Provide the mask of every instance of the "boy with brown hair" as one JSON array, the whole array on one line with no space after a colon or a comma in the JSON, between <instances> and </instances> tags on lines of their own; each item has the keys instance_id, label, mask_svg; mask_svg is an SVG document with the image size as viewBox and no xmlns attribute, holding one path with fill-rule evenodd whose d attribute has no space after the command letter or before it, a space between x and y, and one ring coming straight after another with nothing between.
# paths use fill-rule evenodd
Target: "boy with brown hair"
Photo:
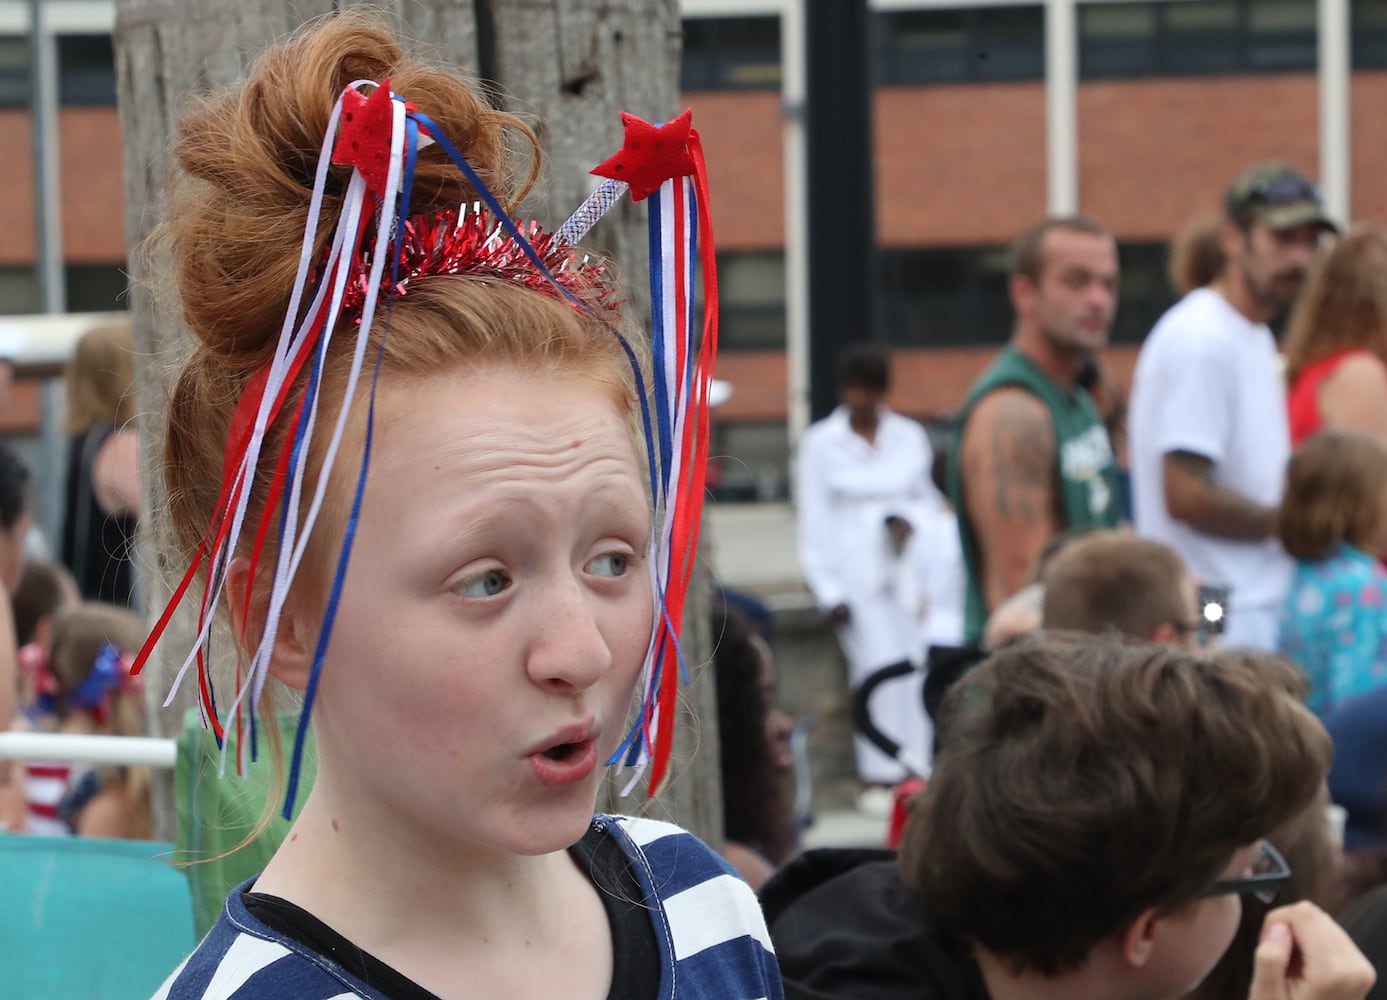
<instances>
[{"instance_id":1,"label":"boy with brown hair","mask_svg":"<svg viewBox=\"0 0 1387 1000\"><path fill-rule=\"evenodd\" d=\"M1172 648L1041 637L998 652L948 695L943 716L943 745L930 783L915 805L899 859L830 866L814 856L805 861L815 883L807 887L773 881L762 896L789 998L1005 1000L1042 996L1098 1000L1179 998L1197 986L1227 948L1239 923L1241 894L1274 892L1290 873L1261 838L1313 802L1329 765L1330 743L1321 725L1279 684L1267 682L1276 660L1255 656L1196 658ZM1249 997L1339 1000L1362 997L1374 979L1370 966L1323 912L1304 902L1268 914Z\"/></svg>"},{"instance_id":2,"label":"boy with brown hair","mask_svg":"<svg viewBox=\"0 0 1387 1000\"><path fill-rule=\"evenodd\" d=\"M1095 531L1073 542L1054 558L1045 576L1042 627L1048 630L1121 635L1136 641L1175 645L1191 651L1195 649L1203 627L1197 604L1197 585L1177 553L1166 544L1119 531Z\"/></svg>"}]
</instances>

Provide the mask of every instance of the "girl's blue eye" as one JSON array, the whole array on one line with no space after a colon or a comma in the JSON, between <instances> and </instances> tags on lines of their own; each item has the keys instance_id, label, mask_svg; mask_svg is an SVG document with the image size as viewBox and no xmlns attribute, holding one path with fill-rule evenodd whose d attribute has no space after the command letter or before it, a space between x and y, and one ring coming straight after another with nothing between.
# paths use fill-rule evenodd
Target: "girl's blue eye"
<instances>
[{"instance_id":1,"label":"girl's blue eye","mask_svg":"<svg viewBox=\"0 0 1387 1000\"><path fill-rule=\"evenodd\" d=\"M588 568L594 575L610 577L619 577L625 575L629 566L629 556L624 553L607 553L596 558L588 564Z\"/></svg>"},{"instance_id":2,"label":"girl's blue eye","mask_svg":"<svg viewBox=\"0 0 1387 1000\"><path fill-rule=\"evenodd\" d=\"M510 585L510 579L504 570L498 569L491 569L462 581L454 587L454 591L461 596L472 598L482 598L496 596L505 590Z\"/></svg>"}]
</instances>

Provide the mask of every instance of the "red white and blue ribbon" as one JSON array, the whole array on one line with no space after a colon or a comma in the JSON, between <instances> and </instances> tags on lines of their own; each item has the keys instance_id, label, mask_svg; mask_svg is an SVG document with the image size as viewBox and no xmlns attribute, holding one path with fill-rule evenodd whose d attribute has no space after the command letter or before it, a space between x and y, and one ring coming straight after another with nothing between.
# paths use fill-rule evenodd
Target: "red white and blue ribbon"
<instances>
[{"instance_id":1,"label":"red white and blue ribbon","mask_svg":"<svg viewBox=\"0 0 1387 1000\"><path fill-rule=\"evenodd\" d=\"M238 771L256 756L256 720L279 624L323 505L332 470L339 461L350 409L366 370L369 335L384 288L387 309L415 275L471 271L513 274L524 261L559 295L590 312L595 303L575 295L578 280L562 250L574 244L629 189L636 200L658 194L651 204L651 278L654 320L653 409L647 402L639 358L614 326L634 370L641 403L657 518L650 545L657 620L645 663L642 710L614 759L649 770L652 794L668 772L680 662L678 639L698 541L708 442L708 396L716 347L717 292L706 174L697 133L689 127L689 112L660 127L623 114L627 144L594 172L609 177L553 237L521 229L434 122L388 89L389 82L356 81L338 98L322 145L294 288L274 356L248 383L232 420L216 514L188 569L133 665L137 674L204 567L198 636L178 671L168 701L196 663L200 709L224 749L228 727L237 732ZM224 595L231 555L244 550L250 481L270 461L275 469L251 544L244 606L266 608L250 663L238 660L236 688L230 701L219 706L205 654L215 609ZM339 549L289 767L284 814L290 816L296 798L307 729L349 560L371 455L378 352L369 383L367 423L350 512ZM429 219L412 218L410 196L417 151L435 142L476 189L491 218L481 223L475 209ZM336 413L319 414L318 382L333 336L354 336L346 389ZM322 212L329 168L335 163L353 168L326 260L315 268L313 247ZM270 594L253 603L251 591L276 513L278 526ZM310 490L304 475L311 440L326 428L330 436L321 468ZM279 455L264 455L267 431L278 420L292 421ZM694 328L694 288L699 261L704 281L704 320L701 336ZM306 379L302 397L291 411L286 404L298 379Z\"/></svg>"},{"instance_id":2,"label":"red white and blue ribbon","mask_svg":"<svg viewBox=\"0 0 1387 1000\"><path fill-rule=\"evenodd\" d=\"M697 554L708 447L711 381L717 344L718 297L706 171L698 134L690 126L692 112L686 111L671 122L657 126L623 113L626 141L622 151L597 168L593 173L630 184L633 199L649 198L649 268L651 302L653 425L647 435L657 458L652 464L657 515L651 558L658 616L643 680L644 692L639 720L611 761L638 766L628 791L649 762L649 789L656 792L666 778L673 742L678 682L688 678L679 645L684 608ZM703 329L696 328L696 280L701 269L704 284ZM594 198L608 198L600 187Z\"/></svg>"}]
</instances>

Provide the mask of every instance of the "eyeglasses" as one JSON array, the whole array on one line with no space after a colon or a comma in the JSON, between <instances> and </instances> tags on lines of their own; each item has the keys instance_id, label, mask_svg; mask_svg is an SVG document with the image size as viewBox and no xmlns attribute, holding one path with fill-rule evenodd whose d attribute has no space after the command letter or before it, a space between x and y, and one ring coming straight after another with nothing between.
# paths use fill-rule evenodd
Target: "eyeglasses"
<instances>
[{"instance_id":1,"label":"eyeglasses","mask_svg":"<svg viewBox=\"0 0 1387 1000\"><path fill-rule=\"evenodd\" d=\"M1202 619L1197 621L1188 621L1171 623L1177 634L1193 636L1195 644L1202 649L1209 645L1215 633L1210 627L1208 622Z\"/></svg>"},{"instance_id":2,"label":"eyeglasses","mask_svg":"<svg viewBox=\"0 0 1387 1000\"><path fill-rule=\"evenodd\" d=\"M1280 853L1267 841L1263 840L1260 845L1259 855L1252 864L1248 875L1237 878L1219 880L1201 894L1205 897L1234 894L1253 896L1265 904L1271 904L1290 879L1292 874L1290 867Z\"/></svg>"},{"instance_id":3,"label":"eyeglasses","mask_svg":"<svg viewBox=\"0 0 1387 1000\"><path fill-rule=\"evenodd\" d=\"M1186 635L1193 635L1199 647L1207 647L1212 639L1222 634L1225 630L1228 611L1228 588L1208 585L1199 585L1197 599L1198 619L1171 623L1177 632Z\"/></svg>"},{"instance_id":4,"label":"eyeglasses","mask_svg":"<svg viewBox=\"0 0 1387 1000\"><path fill-rule=\"evenodd\" d=\"M1220 635L1225 629L1228 612L1229 592L1228 587L1203 584L1198 589L1197 600L1202 626L1210 635Z\"/></svg>"}]
</instances>

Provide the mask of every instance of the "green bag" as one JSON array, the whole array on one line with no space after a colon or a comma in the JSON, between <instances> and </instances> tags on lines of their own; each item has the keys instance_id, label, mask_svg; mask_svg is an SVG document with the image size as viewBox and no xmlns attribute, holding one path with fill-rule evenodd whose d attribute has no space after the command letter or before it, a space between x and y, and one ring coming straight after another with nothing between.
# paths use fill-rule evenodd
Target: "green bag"
<instances>
[{"instance_id":1,"label":"green bag","mask_svg":"<svg viewBox=\"0 0 1387 1000\"><path fill-rule=\"evenodd\" d=\"M284 775L274 776L273 763L262 736L260 743L260 759L250 765L244 778L235 774L235 739L229 733L226 776L219 776L221 753L212 732L202 726L198 713L190 709L179 739L175 773L175 796L178 818L175 861L184 866L192 896L194 923L199 940L220 916L226 896L237 886L260 872L286 836L291 823L280 815L284 790ZM295 812L296 816L316 775L316 758L310 734L305 751ZM277 717L286 760L282 769L285 773L297 727L298 715L286 713ZM261 833L247 840L262 822L270 794L274 794L273 818Z\"/></svg>"}]
</instances>

